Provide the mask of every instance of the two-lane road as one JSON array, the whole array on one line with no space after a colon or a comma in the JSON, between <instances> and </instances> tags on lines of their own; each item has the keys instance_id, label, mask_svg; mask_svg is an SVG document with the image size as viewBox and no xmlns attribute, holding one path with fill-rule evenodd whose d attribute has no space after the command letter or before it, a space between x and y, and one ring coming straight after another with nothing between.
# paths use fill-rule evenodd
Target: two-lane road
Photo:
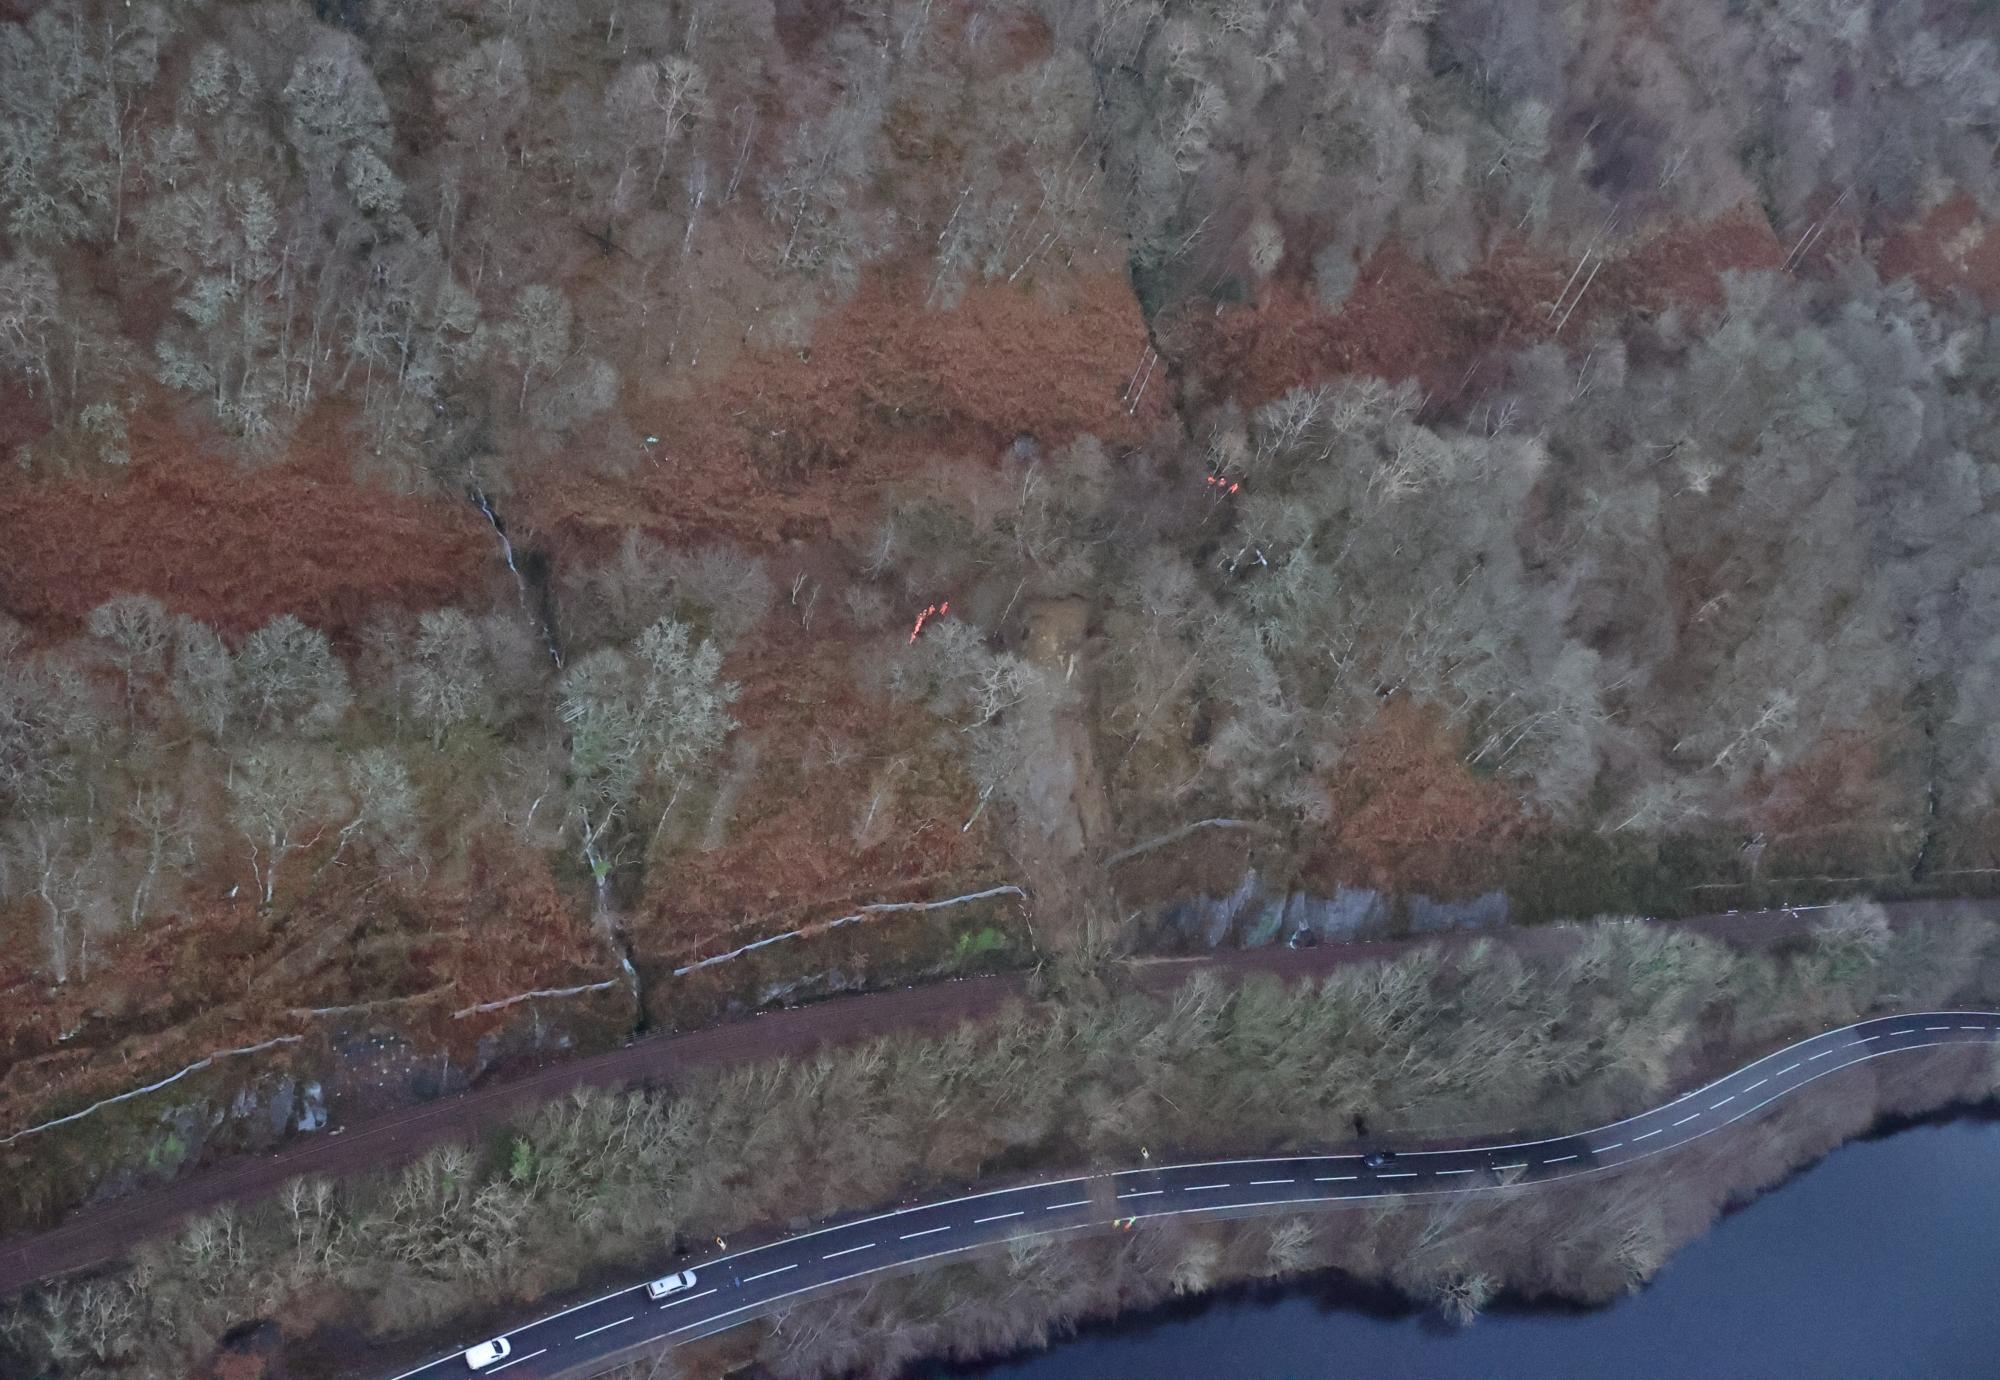
<instances>
[{"instance_id":1,"label":"two-lane road","mask_svg":"<svg viewBox=\"0 0 2000 1380\"><path fill-rule=\"evenodd\" d=\"M1647 1112L1599 1128L1545 1140L1439 1151L1406 1151L1373 1163L1359 1153L1227 1160L1150 1167L1026 1184L845 1221L748 1249L678 1263L697 1272L695 1287L660 1302L650 1298L641 1282L509 1331L510 1358L481 1372L516 1380L567 1375L650 1341L686 1342L731 1328L790 1300L887 1270L964 1254L1023 1234L1048 1235L1103 1227L1122 1219L1316 1210L1358 1199L1502 1191L1605 1172L1665 1153L1743 1120L1840 1069L1888 1055L1952 1044L2000 1042L2000 1012L1937 1012L1874 1019L1806 1039ZM462 1356L456 1352L397 1375L394 1380L468 1375Z\"/></svg>"}]
</instances>

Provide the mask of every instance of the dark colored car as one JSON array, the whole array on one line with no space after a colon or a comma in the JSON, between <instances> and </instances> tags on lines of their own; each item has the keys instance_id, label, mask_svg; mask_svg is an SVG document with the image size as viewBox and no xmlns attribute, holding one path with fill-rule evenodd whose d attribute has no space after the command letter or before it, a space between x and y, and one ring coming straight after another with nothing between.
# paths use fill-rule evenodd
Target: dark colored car
<instances>
[{"instance_id":1,"label":"dark colored car","mask_svg":"<svg viewBox=\"0 0 2000 1380\"><path fill-rule=\"evenodd\" d=\"M1364 1165L1371 1169L1379 1169L1394 1161L1396 1157L1393 1152L1379 1151L1364 1156Z\"/></svg>"}]
</instances>

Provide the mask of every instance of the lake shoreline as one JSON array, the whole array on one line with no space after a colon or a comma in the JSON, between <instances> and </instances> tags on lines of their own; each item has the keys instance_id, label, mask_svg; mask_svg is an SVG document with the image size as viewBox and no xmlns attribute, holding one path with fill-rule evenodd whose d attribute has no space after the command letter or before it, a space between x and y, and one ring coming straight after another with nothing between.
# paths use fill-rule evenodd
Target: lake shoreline
<instances>
[{"instance_id":1,"label":"lake shoreline","mask_svg":"<svg viewBox=\"0 0 2000 1380\"><path fill-rule=\"evenodd\" d=\"M1068 1380L1072 1377L1123 1375L1128 1371L1102 1369L1107 1351L1140 1349L1151 1338L1213 1328L1215 1318L1280 1313L1307 1327L1306 1319L1336 1319L1336 1331L1374 1324L1446 1340L1466 1332L1434 1306L1385 1278L1334 1268L1284 1278L1223 1281L1198 1295L1172 1296L1140 1308L1076 1320L1072 1325L1052 1324L1049 1344L1023 1347L969 1361L929 1357L899 1371L897 1380ZM1950 1097L1929 1107L1893 1106L1826 1151L1798 1160L1779 1178L1731 1196L1718 1206L1706 1230L1676 1245L1663 1264L1663 1272L1728 1227L1860 1147L1885 1145L1926 1129L1971 1128L1986 1134L2000 1154L2000 1095ZM1502 1287L1482 1308L1472 1330L1502 1328L1515 1324L1577 1323L1612 1315L1658 1288L1657 1276L1630 1293L1595 1299ZM1128 1373L1161 1376L1154 1356ZM1066 1365L1059 1358L1077 1352L1090 1353L1091 1362Z\"/></svg>"}]
</instances>

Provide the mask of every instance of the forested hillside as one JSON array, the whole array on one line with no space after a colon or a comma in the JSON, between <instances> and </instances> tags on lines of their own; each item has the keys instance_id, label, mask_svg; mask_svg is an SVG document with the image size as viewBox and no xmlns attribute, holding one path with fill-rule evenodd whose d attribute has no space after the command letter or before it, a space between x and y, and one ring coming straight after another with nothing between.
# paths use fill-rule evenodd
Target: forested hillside
<instances>
[{"instance_id":1,"label":"forested hillside","mask_svg":"<svg viewBox=\"0 0 2000 1380\"><path fill-rule=\"evenodd\" d=\"M1598 858L1608 877L1674 861L1684 883L1793 871L1924 879L1996 863L2000 617L1996 183L2000 17L1987 5L1750 0L854 0L0 1L0 972L1 1130L199 1056L361 1007L423 1049L465 1044L511 1016L452 1017L518 992L626 979L654 1022L701 1019L666 978L713 950L859 906L1017 883L1044 949L1102 909L1105 859L1139 840L1218 815L1256 825L1262 861L1318 884L1480 890L1535 856ZM857 981L907 934L861 929L841 960Z\"/></svg>"}]
</instances>

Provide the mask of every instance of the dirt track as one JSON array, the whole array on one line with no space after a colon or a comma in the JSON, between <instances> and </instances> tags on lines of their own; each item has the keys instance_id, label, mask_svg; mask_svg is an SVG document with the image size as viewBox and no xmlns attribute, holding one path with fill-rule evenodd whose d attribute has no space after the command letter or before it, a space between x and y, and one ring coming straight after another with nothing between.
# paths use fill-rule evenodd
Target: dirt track
<instances>
[{"instance_id":1,"label":"dirt track","mask_svg":"<svg viewBox=\"0 0 2000 1380\"><path fill-rule=\"evenodd\" d=\"M38 1280L114 1259L136 1241L168 1231L180 1219L227 1203L270 1195L287 1180L302 1175L344 1176L392 1164L443 1140L475 1138L507 1123L520 1107L559 1096L577 1087L627 1085L668 1079L680 1071L808 1053L819 1047L893 1032L928 1032L992 1016L1027 990L1026 973L952 981L777 1010L697 1032L645 1039L602 1054L571 1061L454 1098L376 1117L268 1156L243 1159L77 1214L58 1227L0 1242L0 1296ZM1238 977L1262 972L1305 980L1346 964L1393 956L1429 939L1334 945L1296 951L1280 948L1135 962L1128 970L1133 984L1149 992L1171 989L1199 970ZM1808 912L1782 911L1700 917L1675 923L1728 942L1755 946L1803 934L1813 918ZM1912 902L1888 907L1898 924L1955 914L2000 916L2000 902ZM1523 949L1552 954L1573 943L1579 931L1559 926L1496 931L1491 937ZM1449 943L1471 942L1479 935L1463 932L1435 937Z\"/></svg>"}]
</instances>

